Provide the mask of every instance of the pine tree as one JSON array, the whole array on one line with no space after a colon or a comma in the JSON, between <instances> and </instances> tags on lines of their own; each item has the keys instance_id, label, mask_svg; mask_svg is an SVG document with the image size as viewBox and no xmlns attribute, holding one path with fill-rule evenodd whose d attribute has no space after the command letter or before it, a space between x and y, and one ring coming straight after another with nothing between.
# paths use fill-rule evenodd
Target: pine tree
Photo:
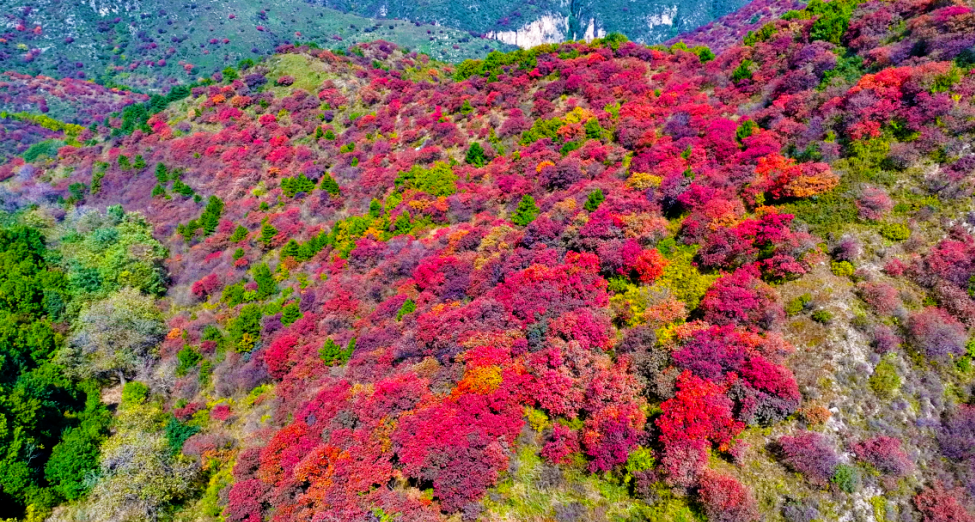
<instances>
[{"instance_id":1,"label":"pine tree","mask_svg":"<svg viewBox=\"0 0 975 522\"><path fill-rule=\"evenodd\" d=\"M260 242L264 245L265 249L270 248L275 236L279 232L265 219L262 224L261 231L261 235Z\"/></svg>"},{"instance_id":2,"label":"pine tree","mask_svg":"<svg viewBox=\"0 0 975 522\"><path fill-rule=\"evenodd\" d=\"M324 190L332 196L336 196L340 195L340 188L336 181L327 173L325 173L320 186Z\"/></svg>"},{"instance_id":3,"label":"pine tree","mask_svg":"<svg viewBox=\"0 0 975 522\"><path fill-rule=\"evenodd\" d=\"M479 143L475 142L470 145L470 146L466 154L465 162L476 167L481 167L487 164L487 159L483 148Z\"/></svg>"},{"instance_id":4,"label":"pine tree","mask_svg":"<svg viewBox=\"0 0 975 522\"><path fill-rule=\"evenodd\" d=\"M369 213L370 217L374 218L378 218L381 214L383 209L381 204L378 200L372 199L370 203L369 209Z\"/></svg>"},{"instance_id":5,"label":"pine tree","mask_svg":"<svg viewBox=\"0 0 975 522\"><path fill-rule=\"evenodd\" d=\"M155 174L159 183L162 184L166 183L168 180L168 171L165 165L161 162L157 164Z\"/></svg>"},{"instance_id":6,"label":"pine tree","mask_svg":"<svg viewBox=\"0 0 975 522\"><path fill-rule=\"evenodd\" d=\"M534 220L538 214L539 210L533 197L526 194L522 198L512 219L513 223L520 226L526 226Z\"/></svg>"},{"instance_id":7,"label":"pine tree","mask_svg":"<svg viewBox=\"0 0 975 522\"><path fill-rule=\"evenodd\" d=\"M249 232L246 228L239 224L229 239L232 242L236 243L246 238Z\"/></svg>"},{"instance_id":8,"label":"pine tree","mask_svg":"<svg viewBox=\"0 0 975 522\"><path fill-rule=\"evenodd\" d=\"M258 286L257 291L257 299L265 299L277 293L277 288L276 283L268 265L263 263L254 268L254 279Z\"/></svg>"},{"instance_id":9,"label":"pine tree","mask_svg":"<svg viewBox=\"0 0 975 522\"><path fill-rule=\"evenodd\" d=\"M601 189L596 189L588 194L587 202L585 203L584 207L588 212L593 212L599 208L600 204L606 199Z\"/></svg>"}]
</instances>

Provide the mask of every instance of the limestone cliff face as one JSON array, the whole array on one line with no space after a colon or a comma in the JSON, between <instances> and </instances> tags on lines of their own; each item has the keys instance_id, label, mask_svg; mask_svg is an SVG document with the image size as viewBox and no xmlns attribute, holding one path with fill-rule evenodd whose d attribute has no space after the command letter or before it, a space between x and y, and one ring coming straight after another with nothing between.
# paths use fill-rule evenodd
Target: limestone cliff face
<instances>
[{"instance_id":1,"label":"limestone cliff face","mask_svg":"<svg viewBox=\"0 0 975 522\"><path fill-rule=\"evenodd\" d=\"M524 48L528 48L546 43L554 43L564 41L571 38L570 18L559 13L545 15L515 30L509 31L492 31L486 34L486 37ZM598 26L594 18L590 18L584 33L580 36L587 41L604 36L606 32L602 27Z\"/></svg>"}]
</instances>

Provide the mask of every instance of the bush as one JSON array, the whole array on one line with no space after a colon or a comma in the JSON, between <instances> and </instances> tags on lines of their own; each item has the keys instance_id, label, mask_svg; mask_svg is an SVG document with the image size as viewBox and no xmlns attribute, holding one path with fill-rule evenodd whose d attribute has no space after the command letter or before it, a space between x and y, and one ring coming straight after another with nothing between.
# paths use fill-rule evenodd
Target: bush
<instances>
[{"instance_id":1,"label":"bush","mask_svg":"<svg viewBox=\"0 0 975 522\"><path fill-rule=\"evenodd\" d=\"M902 383L900 376L898 375L896 367L888 356L875 366L874 371L869 380L870 387L878 397L886 399L892 398L898 391Z\"/></svg>"},{"instance_id":2,"label":"bush","mask_svg":"<svg viewBox=\"0 0 975 522\"><path fill-rule=\"evenodd\" d=\"M868 464L881 473L895 477L902 477L911 471L913 465L906 453L901 448L901 440L893 437L879 436L853 444L851 448L859 460Z\"/></svg>"},{"instance_id":3,"label":"bush","mask_svg":"<svg viewBox=\"0 0 975 522\"><path fill-rule=\"evenodd\" d=\"M843 464L839 464L831 480L834 485L842 491L851 494L859 488L860 482L859 473L855 467Z\"/></svg>"},{"instance_id":4,"label":"bush","mask_svg":"<svg viewBox=\"0 0 975 522\"><path fill-rule=\"evenodd\" d=\"M975 517L972 517L957 498L965 495L964 490L946 490L940 482L927 488L914 497L913 503L922 516L922 522L975 522Z\"/></svg>"},{"instance_id":5,"label":"bush","mask_svg":"<svg viewBox=\"0 0 975 522\"><path fill-rule=\"evenodd\" d=\"M778 445L783 462L791 469L802 474L812 483L821 486L826 486L833 477L839 464L837 456L834 450L822 434L806 431L792 436L781 437L778 441Z\"/></svg>"},{"instance_id":6,"label":"bush","mask_svg":"<svg viewBox=\"0 0 975 522\"><path fill-rule=\"evenodd\" d=\"M943 422L938 437L938 442L942 453L948 458L960 461L975 459L975 407L967 405L959 405Z\"/></svg>"},{"instance_id":7,"label":"bush","mask_svg":"<svg viewBox=\"0 0 975 522\"><path fill-rule=\"evenodd\" d=\"M811 317L813 320L821 324L828 325L832 322L833 318L833 314L829 311L824 309L814 311Z\"/></svg>"},{"instance_id":8,"label":"bush","mask_svg":"<svg viewBox=\"0 0 975 522\"><path fill-rule=\"evenodd\" d=\"M752 522L760 519L756 501L749 490L733 477L722 475L712 471L708 471L703 474L698 491L708 520L714 522Z\"/></svg>"},{"instance_id":9,"label":"bush","mask_svg":"<svg viewBox=\"0 0 975 522\"><path fill-rule=\"evenodd\" d=\"M896 241L898 242L906 240L910 237L911 233L910 229L906 225L899 223L885 223L880 226L879 232L882 237L891 241Z\"/></svg>"},{"instance_id":10,"label":"bush","mask_svg":"<svg viewBox=\"0 0 975 522\"><path fill-rule=\"evenodd\" d=\"M149 388L143 383L136 381L132 381L125 384L122 391L121 401L123 405L131 404L135 405L144 403L149 398Z\"/></svg>"},{"instance_id":11,"label":"bush","mask_svg":"<svg viewBox=\"0 0 975 522\"><path fill-rule=\"evenodd\" d=\"M831 263L831 272L835 275L839 277L848 277L852 276L855 272L855 268L850 262L846 261L835 261Z\"/></svg>"},{"instance_id":12,"label":"bush","mask_svg":"<svg viewBox=\"0 0 975 522\"><path fill-rule=\"evenodd\" d=\"M790 301L785 308L786 315L793 316L803 312L812 300L811 294L807 293L799 296Z\"/></svg>"},{"instance_id":13,"label":"bush","mask_svg":"<svg viewBox=\"0 0 975 522\"><path fill-rule=\"evenodd\" d=\"M588 194L586 202L584 206L585 210L591 212L595 212L599 207L605 199L604 192L600 189L596 189Z\"/></svg>"},{"instance_id":14,"label":"bush","mask_svg":"<svg viewBox=\"0 0 975 522\"><path fill-rule=\"evenodd\" d=\"M950 356L960 356L966 354L967 333L963 325L951 316L939 308L929 307L910 316L907 323L908 332L915 349L932 359L944 359Z\"/></svg>"}]
</instances>

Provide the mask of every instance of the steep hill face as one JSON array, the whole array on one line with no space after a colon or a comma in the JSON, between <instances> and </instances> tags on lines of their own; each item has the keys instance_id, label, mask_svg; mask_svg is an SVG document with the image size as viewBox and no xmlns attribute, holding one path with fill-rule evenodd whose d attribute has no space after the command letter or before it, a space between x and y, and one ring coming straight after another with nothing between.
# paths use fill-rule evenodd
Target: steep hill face
<instances>
[{"instance_id":1,"label":"steep hill face","mask_svg":"<svg viewBox=\"0 0 975 522\"><path fill-rule=\"evenodd\" d=\"M0 516L50 516L49 520L549 520L778 521L849 520L971 521L975 367L975 160L970 149L975 125L975 11L968 5L929 1L865 2L834 0L775 17L717 55L704 47L648 47L616 38L542 46L449 66L382 41L332 51L295 46L221 79L130 106L58 148L0 166L1 278L22 274L29 283L3 283L0 312L36 328L39 341L0 329L16 355L0 360L3 466ZM35 419L57 419L56 431Z\"/></svg>"}]
</instances>

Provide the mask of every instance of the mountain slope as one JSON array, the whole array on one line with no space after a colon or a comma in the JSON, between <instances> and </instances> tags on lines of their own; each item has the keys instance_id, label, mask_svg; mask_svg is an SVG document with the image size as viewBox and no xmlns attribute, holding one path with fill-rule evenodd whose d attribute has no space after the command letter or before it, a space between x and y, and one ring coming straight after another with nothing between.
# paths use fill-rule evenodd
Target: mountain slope
<instances>
[{"instance_id":1,"label":"mountain slope","mask_svg":"<svg viewBox=\"0 0 975 522\"><path fill-rule=\"evenodd\" d=\"M975 10L961 3L833 1L786 13L715 56L707 48L650 48L614 37L497 54L452 66L383 42L355 45L345 54L294 46L214 83L128 109L91 130L90 140L0 166L2 222L41 231L52 253L35 256L60 275L57 299L37 289L26 303L55 348L30 353L56 376L98 388L118 412L111 425L69 436L38 434L20 402L38 372L4 370L0 412L23 430L0 432L3 455L3 517L52 512L50 520L550 520L779 521L846 520L971 521L975 297L975 157ZM73 428L82 425L79 391L63 422Z\"/></svg>"}]
</instances>

